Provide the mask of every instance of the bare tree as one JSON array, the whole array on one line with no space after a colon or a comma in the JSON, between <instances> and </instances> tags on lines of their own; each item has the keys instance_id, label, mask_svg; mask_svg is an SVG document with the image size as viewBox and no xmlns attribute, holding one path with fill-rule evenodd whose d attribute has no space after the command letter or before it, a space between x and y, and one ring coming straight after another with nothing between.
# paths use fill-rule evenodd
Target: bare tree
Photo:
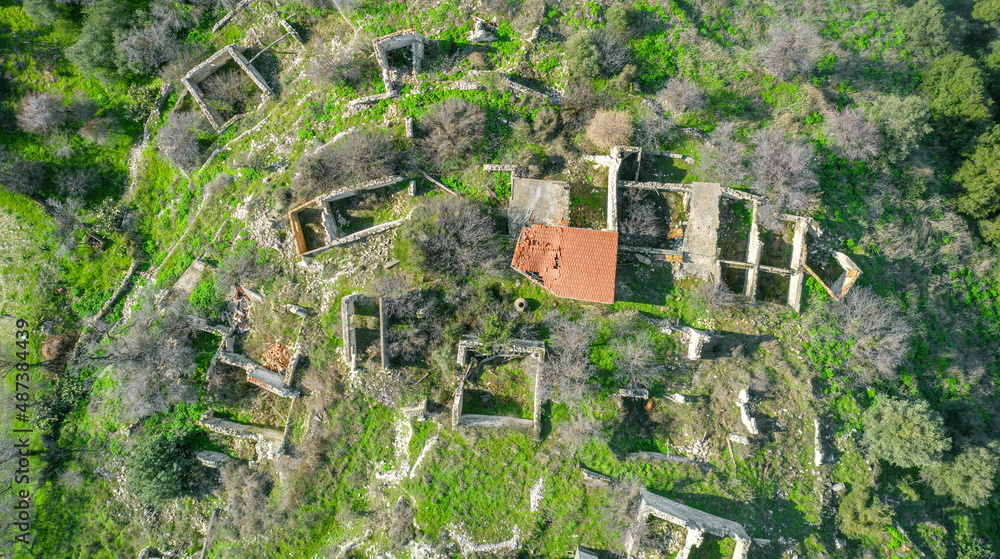
<instances>
[{"instance_id":1,"label":"bare tree","mask_svg":"<svg viewBox=\"0 0 1000 559\"><path fill-rule=\"evenodd\" d=\"M659 237L662 232L661 223L648 196L648 191L636 188L624 188L623 202L620 214L624 217L619 222L619 230L622 235L637 237L643 241L648 241Z\"/></svg>"},{"instance_id":2,"label":"bare tree","mask_svg":"<svg viewBox=\"0 0 1000 559\"><path fill-rule=\"evenodd\" d=\"M880 151L882 138L876 126L865 118L864 112L861 108L846 107L841 111L835 111L828 117L824 131L833 144L839 147L843 155L851 159L868 161L878 156Z\"/></svg>"},{"instance_id":3,"label":"bare tree","mask_svg":"<svg viewBox=\"0 0 1000 559\"><path fill-rule=\"evenodd\" d=\"M179 53L179 43L169 22L157 22L147 27L134 29L119 46L129 68L137 73L144 74L156 70L169 61L177 57Z\"/></svg>"},{"instance_id":4,"label":"bare tree","mask_svg":"<svg viewBox=\"0 0 1000 559\"><path fill-rule=\"evenodd\" d=\"M586 129L587 138L599 149L608 150L615 145L629 145L635 131L631 116L623 111L602 111L597 112L591 120Z\"/></svg>"},{"instance_id":5,"label":"bare tree","mask_svg":"<svg viewBox=\"0 0 1000 559\"><path fill-rule=\"evenodd\" d=\"M66 122L68 114L67 108L63 104L63 100L61 95L45 92L35 92L27 94L22 100L16 117L19 127L26 132L41 134L53 131Z\"/></svg>"},{"instance_id":6,"label":"bare tree","mask_svg":"<svg viewBox=\"0 0 1000 559\"><path fill-rule=\"evenodd\" d=\"M544 367L547 392L554 401L566 404L573 408L578 408L588 392L587 384L593 373L593 366L590 360L590 345L596 335L596 326L590 316L582 316L573 320L559 313L552 313L544 319L550 333L549 346Z\"/></svg>"},{"instance_id":7,"label":"bare tree","mask_svg":"<svg viewBox=\"0 0 1000 559\"><path fill-rule=\"evenodd\" d=\"M429 271L463 277L477 270L487 270L492 268L497 260L496 231L493 221L481 211L477 205L462 199L451 197L439 197L429 201L415 210L411 220L407 223L408 235L418 252L421 267Z\"/></svg>"},{"instance_id":8,"label":"bare tree","mask_svg":"<svg viewBox=\"0 0 1000 559\"><path fill-rule=\"evenodd\" d=\"M713 178L726 186L731 187L744 183L748 177L745 146L735 138L736 127L734 122L721 122L712 132L709 136L708 141L702 148L697 164L698 174Z\"/></svg>"},{"instance_id":9,"label":"bare tree","mask_svg":"<svg viewBox=\"0 0 1000 559\"><path fill-rule=\"evenodd\" d=\"M896 377L896 369L904 360L908 351L913 328L898 311L895 304L887 299L878 297L869 287L854 287L842 303L835 305L833 315L839 330L851 343L851 370L863 383L869 383L877 379L890 380Z\"/></svg>"},{"instance_id":10,"label":"bare tree","mask_svg":"<svg viewBox=\"0 0 1000 559\"><path fill-rule=\"evenodd\" d=\"M364 33L358 33L347 44L335 49L331 49L324 43L311 58L306 69L307 76L314 81L341 84L357 85L368 72L375 70L375 64L364 53L364 46L370 45L371 37Z\"/></svg>"},{"instance_id":11,"label":"bare tree","mask_svg":"<svg viewBox=\"0 0 1000 559\"><path fill-rule=\"evenodd\" d=\"M654 340L648 332L643 332L627 338L617 338L610 343L614 355L614 362L616 367L615 378L627 387L648 387L662 378L662 365L657 358Z\"/></svg>"},{"instance_id":12,"label":"bare tree","mask_svg":"<svg viewBox=\"0 0 1000 559\"><path fill-rule=\"evenodd\" d=\"M316 153L301 157L296 165L296 182L313 192L335 186L360 182L393 174L398 170L401 155L391 135L383 130L365 130L351 133L329 146Z\"/></svg>"},{"instance_id":13,"label":"bare tree","mask_svg":"<svg viewBox=\"0 0 1000 559\"><path fill-rule=\"evenodd\" d=\"M151 293L145 292L138 307L132 311L131 320L122 330L108 334L109 345L101 345L99 335L84 343L81 358L72 365L78 370L83 367L98 367L111 366L115 383L115 401L124 421L135 420L164 409L169 405L183 400L186 391L181 382L193 369L195 352L190 337L191 332L185 315L179 307L167 307L158 312Z\"/></svg>"},{"instance_id":14,"label":"bare tree","mask_svg":"<svg viewBox=\"0 0 1000 559\"><path fill-rule=\"evenodd\" d=\"M798 74L807 74L811 71L821 54L822 40L816 31L803 20L790 21L786 20L773 24L767 31L767 42L759 53L763 65L773 74L783 79L787 79Z\"/></svg>"},{"instance_id":15,"label":"bare tree","mask_svg":"<svg viewBox=\"0 0 1000 559\"><path fill-rule=\"evenodd\" d=\"M667 111L677 116L681 115L689 110L699 110L705 107L707 102L707 96L693 80L683 76L670 78L656 96L657 102Z\"/></svg>"},{"instance_id":16,"label":"bare tree","mask_svg":"<svg viewBox=\"0 0 1000 559\"><path fill-rule=\"evenodd\" d=\"M448 98L436 104L427 116L426 124L430 129L425 145L432 153L445 160L455 160L464 156L471 152L475 145L483 137L483 129L486 123L486 113L482 107L457 98Z\"/></svg>"},{"instance_id":17,"label":"bare tree","mask_svg":"<svg viewBox=\"0 0 1000 559\"><path fill-rule=\"evenodd\" d=\"M592 37L593 43L600 54L599 63L601 74L607 76L614 76L621 72L626 65L631 61L631 52L628 45L619 37L605 29L601 29L593 33Z\"/></svg>"},{"instance_id":18,"label":"bare tree","mask_svg":"<svg viewBox=\"0 0 1000 559\"><path fill-rule=\"evenodd\" d=\"M98 183L97 178L91 170L87 169L72 169L68 168L61 171L57 178L57 183L59 192L69 197L77 198L86 197L94 188Z\"/></svg>"},{"instance_id":19,"label":"bare tree","mask_svg":"<svg viewBox=\"0 0 1000 559\"><path fill-rule=\"evenodd\" d=\"M271 525L273 513L268 510L267 504L273 485L271 478L264 472L252 469L241 463L230 461L222 469L222 481L226 497L226 516L224 522L233 529L239 539L255 536L263 532Z\"/></svg>"},{"instance_id":20,"label":"bare tree","mask_svg":"<svg viewBox=\"0 0 1000 559\"><path fill-rule=\"evenodd\" d=\"M676 124L664 115L661 107L649 100L645 100L637 108L636 119L635 144L639 146L656 146L674 132Z\"/></svg>"},{"instance_id":21,"label":"bare tree","mask_svg":"<svg viewBox=\"0 0 1000 559\"><path fill-rule=\"evenodd\" d=\"M222 113L224 118L245 112L248 104L254 102L259 96L259 92L244 72L234 68L215 72L207 78L200 84L206 101Z\"/></svg>"},{"instance_id":22,"label":"bare tree","mask_svg":"<svg viewBox=\"0 0 1000 559\"><path fill-rule=\"evenodd\" d=\"M0 145L0 185L12 192L31 196L38 194L44 184L46 172L44 165L38 162L29 162L19 155L7 151Z\"/></svg>"},{"instance_id":23,"label":"bare tree","mask_svg":"<svg viewBox=\"0 0 1000 559\"><path fill-rule=\"evenodd\" d=\"M160 130L157 141L160 150L173 164L186 171L192 171L199 163L202 156L197 134L202 125L202 117L192 112L172 113L168 116L166 124Z\"/></svg>"},{"instance_id":24,"label":"bare tree","mask_svg":"<svg viewBox=\"0 0 1000 559\"><path fill-rule=\"evenodd\" d=\"M790 138L781 130L773 126L758 130L750 136L755 148L751 158L751 166L754 176L754 189L763 196L768 207L760 216L762 225L773 230L780 230L783 225L777 216L783 210L806 212L811 210L816 202L814 191L818 184L817 176L811 167L814 154L811 146L801 138Z\"/></svg>"}]
</instances>

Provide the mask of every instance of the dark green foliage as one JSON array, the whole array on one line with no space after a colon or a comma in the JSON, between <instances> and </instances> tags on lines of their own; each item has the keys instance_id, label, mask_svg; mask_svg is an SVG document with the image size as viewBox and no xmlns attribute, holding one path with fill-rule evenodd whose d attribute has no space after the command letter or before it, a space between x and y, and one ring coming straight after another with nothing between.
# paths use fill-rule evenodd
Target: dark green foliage
<instances>
[{"instance_id":1,"label":"dark green foliage","mask_svg":"<svg viewBox=\"0 0 1000 559\"><path fill-rule=\"evenodd\" d=\"M972 153L963 163L954 177L955 182L962 188L963 192L958 199L958 208L970 216L979 220L980 229L984 239L996 246L1000 246L1000 229L997 225L996 217L1000 210L1000 127L995 126L991 131L980 137Z\"/></svg>"},{"instance_id":2,"label":"dark green foliage","mask_svg":"<svg viewBox=\"0 0 1000 559\"><path fill-rule=\"evenodd\" d=\"M939 0L920 0L902 12L898 22L898 29L904 32L909 44L928 57L937 56L955 47L961 40L965 33L965 22L946 9Z\"/></svg>"},{"instance_id":3,"label":"dark green foliage","mask_svg":"<svg viewBox=\"0 0 1000 559\"><path fill-rule=\"evenodd\" d=\"M871 502L871 498L867 490L861 489L853 489L843 500L838 508L837 519L840 530L846 536L852 539L877 541L883 538L885 534L892 526L892 510L888 507L877 502Z\"/></svg>"},{"instance_id":4,"label":"dark green foliage","mask_svg":"<svg viewBox=\"0 0 1000 559\"><path fill-rule=\"evenodd\" d=\"M942 418L939 413L931 409L925 400L910 401L882 397L864 413L863 419L865 430L863 441L869 449L872 458L884 460L901 467L928 466L938 463L942 457L952 446L952 440L945 435Z\"/></svg>"},{"instance_id":5,"label":"dark green foliage","mask_svg":"<svg viewBox=\"0 0 1000 559\"><path fill-rule=\"evenodd\" d=\"M958 503L971 507L982 507L993 494L994 482L1000 462L1000 447L994 443L989 446L968 448L951 461L925 468L921 472L922 476L938 495L948 495Z\"/></svg>"},{"instance_id":6,"label":"dark green foliage","mask_svg":"<svg viewBox=\"0 0 1000 559\"><path fill-rule=\"evenodd\" d=\"M600 73L600 53L591 33L579 32L571 37L565 44L565 55L566 65L571 75L577 77L597 77Z\"/></svg>"},{"instance_id":7,"label":"dark green foliage","mask_svg":"<svg viewBox=\"0 0 1000 559\"><path fill-rule=\"evenodd\" d=\"M132 13L128 5L118 0L99 0L84 7L85 20L77 42L65 50L66 57L84 74L93 77L107 77L111 73L117 72L119 68L116 62L119 58L115 46L123 42L126 38L132 22Z\"/></svg>"},{"instance_id":8,"label":"dark green foliage","mask_svg":"<svg viewBox=\"0 0 1000 559\"><path fill-rule=\"evenodd\" d=\"M883 146L882 155L889 163L896 164L905 161L918 146L924 137L931 132L927 102L922 98L915 95L904 97L889 94L878 97L871 107L869 118L880 127L885 139Z\"/></svg>"},{"instance_id":9,"label":"dark green foliage","mask_svg":"<svg viewBox=\"0 0 1000 559\"><path fill-rule=\"evenodd\" d=\"M964 54L952 53L936 59L925 72L923 86L936 128L950 139L960 143L966 141L981 131L989 121L993 103L986 93L984 75L974 59Z\"/></svg>"},{"instance_id":10,"label":"dark green foliage","mask_svg":"<svg viewBox=\"0 0 1000 559\"><path fill-rule=\"evenodd\" d=\"M134 449L126 464L127 486L143 503L150 505L158 505L180 496L185 492L188 473L194 465L190 450L185 436L173 435L169 436L162 433L140 441Z\"/></svg>"}]
</instances>

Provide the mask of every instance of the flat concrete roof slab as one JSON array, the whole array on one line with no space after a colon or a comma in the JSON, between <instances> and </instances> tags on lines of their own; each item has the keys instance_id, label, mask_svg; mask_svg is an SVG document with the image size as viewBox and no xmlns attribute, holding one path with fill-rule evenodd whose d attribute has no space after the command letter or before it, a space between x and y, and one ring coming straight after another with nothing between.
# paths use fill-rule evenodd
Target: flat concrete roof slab
<instances>
[{"instance_id":1,"label":"flat concrete roof slab","mask_svg":"<svg viewBox=\"0 0 1000 559\"><path fill-rule=\"evenodd\" d=\"M713 274L716 264L719 221L719 200L721 193L720 185L716 183L705 183L697 182L692 184L689 218L689 223L684 239L682 250L685 255L684 267L686 275L707 279Z\"/></svg>"},{"instance_id":2,"label":"flat concrete roof slab","mask_svg":"<svg viewBox=\"0 0 1000 559\"><path fill-rule=\"evenodd\" d=\"M520 178L514 178L508 211L509 229L513 235L519 235L523 227L535 224L542 224L552 226L568 226L570 213L570 188L568 183L559 181L550 181Z\"/></svg>"}]
</instances>

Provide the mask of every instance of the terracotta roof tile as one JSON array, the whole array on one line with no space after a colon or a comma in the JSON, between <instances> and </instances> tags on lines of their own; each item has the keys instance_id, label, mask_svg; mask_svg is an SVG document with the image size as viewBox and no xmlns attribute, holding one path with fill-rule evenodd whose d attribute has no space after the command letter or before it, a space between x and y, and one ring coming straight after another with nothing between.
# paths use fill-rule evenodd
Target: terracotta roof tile
<instances>
[{"instance_id":1,"label":"terracotta roof tile","mask_svg":"<svg viewBox=\"0 0 1000 559\"><path fill-rule=\"evenodd\" d=\"M614 302L614 297L618 244L618 233L566 227L556 227L537 224L523 229L511 266L559 297L610 304Z\"/></svg>"}]
</instances>

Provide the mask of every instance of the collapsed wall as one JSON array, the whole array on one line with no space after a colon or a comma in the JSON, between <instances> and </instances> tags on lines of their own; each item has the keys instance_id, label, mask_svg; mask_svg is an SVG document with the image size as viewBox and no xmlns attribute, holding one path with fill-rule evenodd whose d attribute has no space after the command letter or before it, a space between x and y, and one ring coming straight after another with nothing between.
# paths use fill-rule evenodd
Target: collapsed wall
<instances>
[{"instance_id":1,"label":"collapsed wall","mask_svg":"<svg viewBox=\"0 0 1000 559\"><path fill-rule=\"evenodd\" d=\"M275 429L237 423L227 420L215 417L213 410L207 410L200 418L198 424L208 430L215 433L236 438L250 440L255 442L255 448L259 458L264 457L270 460L275 460L284 453L284 433Z\"/></svg>"},{"instance_id":2,"label":"collapsed wall","mask_svg":"<svg viewBox=\"0 0 1000 559\"><path fill-rule=\"evenodd\" d=\"M688 529L684 547L677 556L678 559L687 559L692 549L701 545L705 533L722 538L733 538L736 542L732 559L745 559L751 544L750 538L742 525L736 522L716 516L655 494L644 489L639 492L641 498L637 520L644 525L650 515ZM627 537L627 553L631 558L638 553L639 541L634 532L630 532Z\"/></svg>"},{"instance_id":3,"label":"collapsed wall","mask_svg":"<svg viewBox=\"0 0 1000 559\"><path fill-rule=\"evenodd\" d=\"M283 397L298 397L298 392L285 384L285 375L267 368L255 362L246 356L228 351L218 351L218 360L235 367L243 369L246 373L248 382L253 384L273 394Z\"/></svg>"}]
</instances>

